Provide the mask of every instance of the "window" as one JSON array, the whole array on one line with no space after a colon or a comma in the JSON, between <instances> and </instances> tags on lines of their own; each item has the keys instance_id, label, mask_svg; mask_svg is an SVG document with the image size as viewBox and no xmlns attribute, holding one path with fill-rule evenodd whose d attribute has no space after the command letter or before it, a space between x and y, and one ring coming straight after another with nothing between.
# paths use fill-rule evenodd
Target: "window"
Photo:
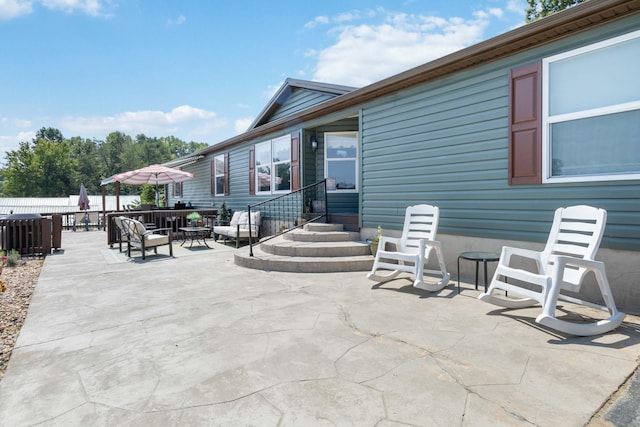
<instances>
[{"instance_id":1,"label":"window","mask_svg":"<svg viewBox=\"0 0 640 427\"><path fill-rule=\"evenodd\" d=\"M173 183L172 185L173 189L173 196L176 197L182 197L183 195L183 183L181 182L177 183Z\"/></svg>"},{"instance_id":2,"label":"window","mask_svg":"<svg viewBox=\"0 0 640 427\"><path fill-rule=\"evenodd\" d=\"M287 135L282 137L256 144L255 147L255 183L256 193L274 193L291 191L292 139Z\"/></svg>"},{"instance_id":3,"label":"window","mask_svg":"<svg viewBox=\"0 0 640 427\"><path fill-rule=\"evenodd\" d=\"M325 176L328 178L335 178L336 182L336 191L357 191L358 163L358 132L329 132L325 134Z\"/></svg>"},{"instance_id":4,"label":"window","mask_svg":"<svg viewBox=\"0 0 640 427\"><path fill-rule=\"evenodd\" d=\"M228 155L226 154L215 156L212 162L212 184L211 182L212 194L215 196L223 196L229 194L228 189Z\"/></svg>"},{"instance_id":5,"label":"window","mask_svg":"<svg viewBox=\"0 0 640 427\"><path fill-rule=\"evenodd\" d=\"M542 163L544 182L552 182L640 179L640 86L640 30L628 34L548 58L543 61L542 149L543 159Z\"/></svg>"}]
</instances>

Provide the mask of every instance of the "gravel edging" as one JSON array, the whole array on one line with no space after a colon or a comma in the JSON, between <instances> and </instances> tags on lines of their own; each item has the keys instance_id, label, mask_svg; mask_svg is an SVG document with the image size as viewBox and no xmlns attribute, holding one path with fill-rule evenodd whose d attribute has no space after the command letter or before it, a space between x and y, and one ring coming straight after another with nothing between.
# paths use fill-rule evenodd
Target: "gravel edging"
<instances>
[{"instance_id":1,"label":"gravel edging","mask_svg":"<svg viewBox=\"0 0 640 427\"><path fill-rule=\"evenodd\" d=\"M5 291L0 293L0 382L3 377L20 331L26 317L31 297L41 271L43 260L21 260L18 264L12 267L3 266L0 278L4 284Z\"/></svg>"}]
</instances>

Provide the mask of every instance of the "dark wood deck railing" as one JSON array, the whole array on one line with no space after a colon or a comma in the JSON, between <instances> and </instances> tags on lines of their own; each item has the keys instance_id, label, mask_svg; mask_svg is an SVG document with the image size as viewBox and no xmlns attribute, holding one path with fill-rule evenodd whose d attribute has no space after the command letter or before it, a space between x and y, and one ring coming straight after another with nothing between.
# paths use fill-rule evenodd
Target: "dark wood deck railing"
<instances>
[{"instance_id":1,"label":"dark wood deck railing","mask_svg":"<svg viewBox=\"0 0 640 427\"><path fill-rule=\"evenodd\" d=\"M5 254L13 250L17 251L21 256L45 256L50 253L52 249L59 249L61 245L62 219L60 215L53 215L49 217L17 218L0 219L0 248Z\"/></svg>"}]
</instances>

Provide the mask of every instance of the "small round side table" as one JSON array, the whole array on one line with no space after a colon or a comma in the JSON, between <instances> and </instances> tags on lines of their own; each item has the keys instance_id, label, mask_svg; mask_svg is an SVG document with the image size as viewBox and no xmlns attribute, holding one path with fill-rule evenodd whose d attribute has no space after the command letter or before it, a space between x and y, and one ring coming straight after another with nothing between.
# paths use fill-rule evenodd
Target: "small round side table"
<instances>
[{"instance_id":1,"label":"small round side table","mask_svg":"<svg viewBox=\"0 0 640 427\"><path fill-rule=\"evenodd\" d=\"M468 260L476 262L475 279L475 289L478 290L478 283L479 263L483 261L484 267L484 284L485 292L487 292L488 283L487 272L487 262L496 262L500 260L500 255L493 252L471 251L469 252L462 252L459 256L457 261L458 273L458 293L460 293L460 259Z\"/></svg>"}]
</instances>

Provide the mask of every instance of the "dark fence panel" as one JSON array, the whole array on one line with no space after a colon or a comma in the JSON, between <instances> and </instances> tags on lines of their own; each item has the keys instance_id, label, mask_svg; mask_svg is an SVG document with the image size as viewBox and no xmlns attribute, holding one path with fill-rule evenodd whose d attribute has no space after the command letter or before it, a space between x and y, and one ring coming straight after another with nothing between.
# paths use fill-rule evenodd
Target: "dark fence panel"
<instances>
[{"instance_id":1,"label":"dark fence panel","mask_svg":"<svg viewBox=\"0 0 640 427\"><path fill-rule=\"evenodd\" d=\"M38 256L43 256L51 252L52 244L52 220L48 218L32 218L28 219L0 219L1 243L1 249L6 253L14 249L22 255Z\"/></svg>"}]
</instances>

